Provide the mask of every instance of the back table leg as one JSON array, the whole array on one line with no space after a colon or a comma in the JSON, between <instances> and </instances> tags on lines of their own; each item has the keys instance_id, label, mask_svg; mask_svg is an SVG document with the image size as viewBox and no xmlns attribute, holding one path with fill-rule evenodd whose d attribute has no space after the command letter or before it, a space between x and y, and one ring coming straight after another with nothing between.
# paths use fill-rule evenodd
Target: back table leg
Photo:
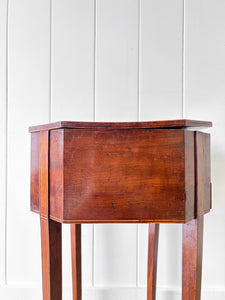
<instances>
[{"instance_id":1,"label":"back table leg","mask_svg":"<svg viewBox=\"0 0 225 300\"><path fill-rule=\"evenodd\" d=\"M72 262L72 271L73 291L73 300L81 300L82 298L82 289L81 270L81 225L79 224L71 224L71 242Z\"/></svg>"},{"instance_id":2,"label":"back table leg","mask_svg":"<svg viewBox=\"0 0 225 300\"><path fill-rule=\"evenodd\" d=\"M43 300L62 300L62 263L61 240L61 224L57 222L41 217L41 233L42 255L42 269L43 291Z\"/></svg>"},{"instance_id":3,"label":"back table leg","mask_svg":"<svg viewBox=\"0 0 225 300\"><path fill-rule=\"evenodd\" d=\"M156 288L157 268L157 264L158 246L159 228L159 224L155 224L153 223L149 225L148 248L148 266L147 287L147 300L155 300L156 298Z\"/></svg>"},{"instance_id":4,"label":"back table leg","mask_svg":"<svg viewBox=\"0 0 225 300\"><path fill-rule=\"evenodd\" d=\"M201 286L202 264L202 256L203 234L203 216L199 217L183 225L183 268L182 273L183 271L182 286L182 300L201 300Z\"/></svg>"}]
</instances>

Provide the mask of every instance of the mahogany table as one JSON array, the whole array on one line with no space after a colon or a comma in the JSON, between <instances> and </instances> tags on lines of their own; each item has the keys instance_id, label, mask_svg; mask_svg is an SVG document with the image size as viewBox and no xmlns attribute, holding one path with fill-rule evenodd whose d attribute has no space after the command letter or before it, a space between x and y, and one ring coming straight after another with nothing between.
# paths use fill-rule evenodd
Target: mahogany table
<instances>
[{"instance_id":1,"label":"mahogany table","mask_svg":"<svg viewBox=\"0 0 225 300\"><path fill-rule=\"evenodd\" d=\"M61 223L71 223L72 262L73 284L73 300L81 300L81 224L88 223L149 223L147 295L147 300L156 300L156 290L157 252L158 245L159 223L183 223L183 261L182 300L200 300L201 294L202 247L203 233L203 215L211 210L210 158L210 135L202 132L197 128L213 126L211 122L206 122L187 120L172 120L167 121L119 123L74 122L62 122L30 127L31 137L31 210L40 214L41 227L43 292L43 300L62 300L62 265L61 242Z\"/></svg>"}]
</instances>

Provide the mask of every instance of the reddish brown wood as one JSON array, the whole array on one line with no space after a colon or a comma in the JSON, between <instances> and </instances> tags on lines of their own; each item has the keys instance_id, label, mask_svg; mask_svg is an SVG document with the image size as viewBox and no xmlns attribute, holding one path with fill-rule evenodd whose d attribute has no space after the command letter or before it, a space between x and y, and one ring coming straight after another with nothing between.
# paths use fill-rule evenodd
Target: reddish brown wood
<instances>
[{"instance_id":1,"label":"reddish brown wood","mask_svg":"<svg viewBox=\"0 0 225 300\"><path fill-rule=\"evenodd\" d=\"M204 192L202 197L204 204L204 213L209 212L210 194L210 145L208 135L181 129L114 129L108 130L100 129L56 129L50 131L50 158L49 165L50 179L50 218L57 221L67 223L144 222L165 222L184 223L196 217L196 206L195 195L199 194L196 189L195 174L203 178ZM37 175L37 170L39 147L37 133L33 133L34 137L32 162L32 189L31 206L31 210L39 212L39 179Z\"/></svg>"},{"instance_id":2,"label":"reddish brown wood","mask_svg":"<svg viewBox=\"0 0 225 300\"><path fill-rule=\"evenodd\" d=\"M41 217L41 233L42 255L42 270L43 292L43 300L62 300L62 264L61 233L61 224L57 222Z\"/></svg>"},{"instance_id":3,"label":"reddish brown wood","mask_svg":"<svg viewBox=\"0 0 225 300\"><path fill-rule=\"evenodd\" d=\"M36 132L31 135L31 183L30 187L31 205L31 210L35 212L39 212L39 166L40 146L40 132Z\"/></svg>"},{"instance_id":4,"label":"reddish brown wood","mask_svg":"<svg viewBox=\"0 0 225 300\"><path fill-rule=\"evenodd\" d=\"M102 222L184 222L194 217L194 185L194 132L190 131L172 129L136 130L83 130L60 129L51 132L50 151L50 182L51 186L50 193L51 208L50 213L51 218L65 223ZM193 168L185 169L188 162ZM59 154L63 147L63 155ZM188 208L185 203L189 203ZM189 169L192 173L188 174Z\"/></svg>"},{"instance_id":5,"label":"reddish brown wood","mask_svg":"<svg viewBox=\"0 0 225 300\"><path fill-rule=\"evenodd\" d=\"M56 222L74 223L71 227L72 257L73 269L73 297L77 300L81 300L81 228L79 224L84 223L140 223L144 222L153 223L167 222L172 223L188 223L183 226L183 300L200 300L201 288L202 243L203 231L203 215L209 211L211 206L210 163L210 135L197 131L188 131L188 127L211 126L211 122L206 122L186 120L172 120L170 121L127 123L59 122L29 128L32 133L31 180L31 210L41 213L41 226L43 273L43 290L44 300L61 300L62 294L61 239L61 225ZM158 237L159 229L159 224L149 224L148 282L148 300L155 300Z\"/></svg>"},{"instance_id":6,"label":"reddish brown wood","mask_svg":"<svg viewBox=\"0 0 225 300\"><path fill-rule=\"evenodd\" d=\"M73 300L81 300L82 298L82 290L81 261L81 225L79 224L71 224L71 243L72 263L72 271L73 291Z\"/></svg>"},{"instance_id":7,"label":"reddish brown wood","mask_svg":"<svg viewBox=\"0 0 225 300\"><path fill-rule=\"evenodd\" d=\"M155 300L156 298L156 290L157 270L157 264L158 248L159 228L159 224L149 224L148 246L148 266L147 287L147 300Z\"/></svg>"},{"instance_id":8,"label":"reddish brown wood","mask_svg":"<svg viewBox=\"0 0 225 300\"><path fill-rule=\"evenodd\" d=\"M194 133L190 134L190 132L185 130L184 132L185 134L185 190L184 194L185 208L185 222L189 221L195 217L195 148L194 137Z\"/></svg>"},{"instance_id":9,"label":"reddish brown wood","mask_svg":"<svg viewBox=\"0 0 225 300\"><path fill-rule=\"evenodd\" d=\"M203 216L199 217L183 225L183 266L182 275L183 273L182 282L182 300L201 300L201 286L202 264L202 256L203 234Z\"/></svg>"},{"instance_id":10,"label":"reddish brown wood","mask_svg":"<svg viewBox=\"0 0 225 300\"><path fill-rule=\"evenodd\" d=\"M49 190L48 186L49 182L49 170L48 166L49 162L49 132L47 131L42 131L40 134L40 171L39 175L40 181L39 179L40 195L40 213L42 217L49 218Z\"/></svg>"},{"instance_id":11,"label":"reddish brown wood","mask_svg":"<svg viewBox=\"0 0 225 300\"><path fill-rule=\"evenodd\" d=\"M42 268L43 290L43 300L62 300L62 268L61 245L61 224L51 220L49 220L49 131L42 131L40 134L40 157L39 161L40 165L39 181L40 199L41 230L42 258Z\"/></svg>"},{"instance_id":12,"label":"reddish brown wood","mask_svg":"<svg viewBox=\"0 0 225 300\"><path fill-rule=\"evenodd\" d=\"M150 129L165 128L176 128L199 127L212 127L212 122L204 121L193 120L183 119L177 120L171 120L140 122L80 122L62 121L48 124L33 126L29 128L29 132L34 132L44 130L48 130L64 128L70 128L77 129L82 128L86 129L91 128L98 129L102 128L117 129L129 129L146 128Z\"/></svg>"},{"instance_id":13,"label":"reddish brown wood","mask_svg":"<svg viewBox=\"0 0 225 300\"><path fill-rule=\"evenodd\" d=\"M55 216L60 220L64 219L63 218L63 201L65 201L64 194L64 152L63 148L64 146L64 130L52 130L50 133L50 158L49 162L50 174L49 182L50 186L50 191L51 211L50 215Z\"/></svg>"},{"instance_id":14,"label":"reddish brown wood","mask_svg":"<svg viewBox=\"0 0 225 300\"><path fill-rule=\"evenodd\" d=\"M211 179L210 156L210 135L206 133L200 132L195 132L196 155L196 217L204 214L208 212L211 208Z\"/></svg>"}]
</instances>

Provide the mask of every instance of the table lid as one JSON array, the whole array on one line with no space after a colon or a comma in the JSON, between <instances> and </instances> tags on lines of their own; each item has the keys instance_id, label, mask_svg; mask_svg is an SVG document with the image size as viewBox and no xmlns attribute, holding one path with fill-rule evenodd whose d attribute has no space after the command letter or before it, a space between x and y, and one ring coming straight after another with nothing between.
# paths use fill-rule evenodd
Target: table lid
<instances>
[{"instance_id":1,"label":"table lid","mask_svg":"<svg viewBox=\"0 0 225 300\"><path fill-rule=\"evenodd\" d=\"M191 127L212 127L212 122L208 121L204 121L184 119L179 119L177 120L169 120L155 121L133 122L88 122L66 121L62 121L46 124L34 126L29 127L29 132L35 132L45 130L51 130L64 128L77 129L161 129L170 128L183 129Z\"/></svg>"}]
</instances>

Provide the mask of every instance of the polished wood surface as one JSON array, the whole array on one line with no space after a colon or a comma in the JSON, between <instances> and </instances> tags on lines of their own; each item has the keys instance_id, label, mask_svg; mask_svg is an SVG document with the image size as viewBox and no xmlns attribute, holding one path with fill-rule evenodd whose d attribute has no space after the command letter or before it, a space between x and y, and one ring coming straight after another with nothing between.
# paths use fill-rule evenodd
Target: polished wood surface
<instances>
[{"instance_id":1,"label":"polished wood surface","mask_svg":"<svg viewBox=\"0 0 225 300\"><path fill-rule=\"evenodd\" d=\"M64 134L62 130L56 131L58 132L52 131L50 133L50 154L49 167L50 179L49 177L50 191L49 200L51 204L50 211L50 217L57 215L58 219L63 219L63 203L65 199L64 196L64 137L63 139ZM63 202L61 201L63 198Z\"/></svg>"},{"instance_id":2,"label":"polished wood surface","mask_svg":"<svg viewBox=\"0 0 225 300\"><path fill-rule=\"evenodd\" d=\"M43 293L43 300L62 300L62 262L61 229L61 224L57 222L47 219L41 217L40 223L41 221L41 234L42 256L42 271Z\"/></svg>"},{"instance_id":3,"label":"polished wood surface","mask_svg":"<svg viewBox=\"0 0 225 300\"><path fill-rule=\"evenodd\" d=\"M81 261L81 225L79 224L71 224L71 244L72 264L72 273L73 293L73 300L81 300L82 298L82 282Z\"/></svg>"},{"instance_id":4,"label":"polished wood surface","mask_svg":"<svg viewBox=\"0 0 225 300\"><path fill-rule=\"evenodd\" d=\"M195 214L195 149L194 132L182 129L116 130L86 130L58 129L50 131L50 159L49 163L50 173L50 218L63 223L73 223L140 222L164 222L183 223L194 218ZM38 212L37 196L31 195L31 210ZM38 179L38 175L33 177ZM38 190L36 187L31 189Z\"/></svg>"},{"instance_id":5,"label":"polished wood surface","mask_svg":"<svg viewBox=\"0 0 225 300\"><path fill-rule=\"evenodd\" d=\"M29 128L29 132L33 132L45 130L50 130L64 128L78 129L81 128L88 129L92 128L97 129L103 128L116 129L129 129L146 128L150 129L165 128L179 128L197 127L195 128L202 127L212 127L212 122L207 121L203 121L183 119L176 120L168 120L158 121L136 122L80 122L62 121L48 124L33 126Z\"/></svg>"},{"instance_id":6,"label":"polished wood surface","mask_svg":"<svg viewBox=\"0 0 225 300\"><path fill-rule=\"evenodd\" d=\"M203 223L204 216L199 217L183 225L183 248L182 281L182 300L201 300L201 289L202 267L202 257L203 235Z\"/></svg>"},{"instance_id":7,"label":"polished wood surface","mask_svg":"<svg viewBox=\"0 0 225 300\"><path fill-rule=\"evenodd\" d=\"M147 300L156 300L156 290L157 270L157 265L158 249L159 229L159 224L156 224L152 223L154 224L149 224L148 241L148 264L147 285Z\"/></svg>"},{"instance_id":8,"label":"polished wood surface","mask_svg":"<svg viewBox=\"0 0 225 300\"><path fill-rule=\"evenodd\" d=\"M39 177L40 191L40 211L41 233L42 255L42 269L43 291L43 300L62 300L62 260L61 237L61 224L57 222L53 221L49 219L49 174L48 170L49 164L49 131L43 131L40 135L40 173Z\"/></svg>"},{"instance_id":9,"label":"polished wood surface","mask_svg":"<svg viewBox=\"0 0 225 300\"><path fill-rule=\"evenodd\" d=\"M31 201L31 207L33 211L39 211L39 174L40 154L40 132L35 132L37 133L32 133L31 138L31 181L30 185Z\"/></svg>"},{"instance_id":10,"label":"polished wood surface","mask_svg":"<svg viewBox=\"0 0 225 300\"><path fill-rule=\"evenodd\" d=\"M48 218L49 216L49 173L48 169L49 161L49 132L47 131L42 131L40 135L40 179L39 183L40 191L40 214L42 218Z\"/></svg>"},{"instance_id":11,"label":"polished wood surface","mask_svg":"<svg viewBox=\"0 0 225 300\"><path fill-rule=\"evenodd\" d=\"M211 206L210 185L210 143L208 134L180 129L124 129L116 130L57 129L50 131L49 177L50 187L50 218L63 223L108 223L116 222L120 223L127 222L163 222L184 223L196 217L209 211ZM39 213L39 179L38 156L41 149L40 136L48 131L32 134L32 146L33 152L31 173L31 210ZM195 197L202 198L202 209L197 211ZM197 176L203 177L200 181L204 188L197 189L196 180Z\"/></svg>"},{"instance_id":12,"label":"polished wood surface","mask_svg":"<svg viewBox=\"0 0 225 300\"><path fill-rule=\"evenodd\" d=\"M190 156L194 154L194 139L193 132L186 132L182 130L159 130L116 130L106 131L74 130L64 129L64 192L63 199L57 199L63 206L63 221L71 222L71 220L96 222L103 221L150 221L155 220L161 222L171 221L182 222L193 217L194 211L185 213L184 193L186 192L186 198L191 197L192 201L191 190L194 194L194 181L188 183L190 192L185 189L185 140L189 134L192 139L192 152L186 156L190 163L195 163ZM50 212L51 217L59 217L54 215ZM51 204L54 205L54 199ZM69 159L72 155L73 159Z\"/></svg>"},{"instance_id":13,"label":"polished wood surface","mask_svg":"<svg viewBox=\"0 0 225 300\"><path fill-rule=\"evenodd\" d=\"M196 148L196 152L195 150L196 156L196 198L196 217L202 215L207 212L211 209L211 175L210 152L210 134L205 133L201 132L195 132Z\"/></svg>"},{"instance_id":14,"label":"polished wood surface","mask_svg":"<svg viewBox=\"0 0 225 300\"><path fill-rule=\"evenodd\" d=\"M173 120L166 121L118 123L61 122L31 127L31 210L40 214L41 224L43 283L43 300L62 300L61 223L71 223L71 239L73 286L73 300L81 300L81 223L149 223L148 264L148 283L147 300L156 300L157 255L159 228L159 223L184 223L183 228L183 283L182 300L200 300L201 294L201 278L203 223L204 214L210 211L211 207L210 135L189 127L211 126L211 122L206 122L187 120Z\"/></svg>"}]
</instances>

